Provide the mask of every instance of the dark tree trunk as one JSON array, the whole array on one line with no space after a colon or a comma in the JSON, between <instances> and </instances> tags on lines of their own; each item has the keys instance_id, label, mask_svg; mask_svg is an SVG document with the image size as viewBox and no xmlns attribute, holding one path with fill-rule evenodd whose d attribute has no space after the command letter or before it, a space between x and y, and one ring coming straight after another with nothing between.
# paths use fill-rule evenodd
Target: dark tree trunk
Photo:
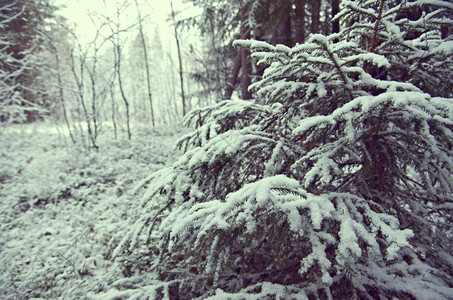
<instances>
[{"instance_id":1,"label":"dark tree trunk","mask_svg":"<svg viewBox=\"0 0 453 300\"><path fill-rule=\"evenodd\" d=\"M131 140L131 136L130 121L130 115L129 102L126 96L124 91L123 84L121 76L121 48L119 44L119 39L117 39L116 49L117 51L117 76L119 85L120 93L124 103L126 110L126 121L127 129L128 139Z\"/></svg>"},{"instance_id":2,"label":"dark tree trunk","mask_svg":"<svg viewBox=\"0 0 453 300\"><path fill-rule=\"evenodd\" d=\"M305 10L306 4L306 0L296 0L295 6L295 22L294 20L295 28L295 37L294 41L297 43L302 43L304 42L306 33L305 32L305 19L306 15Z\"/></svg>"},{"instance_id":3,"label":"dark tree trunk","mask_svg":"<svg viewBox=\"0 0 453 300\"><path fill-rule=\"evenodd\" d=\"M151 120L154 128L155 126L155 120L153 103L152 98L151 85L150 70L148 58L148 51L146 45L145 38L143 30L143 22L138 2L135 0L137 11L139 18L139 32L144 54L144 59L146 71L147 86L148 102L149 100Z\"/></svg>"},{"instance_id":4,"label":"dark tree trunk","mask_svg":"<svg viewBox=\"0 0 453 300\"><path fill-rule=\"evenodd\" d=\"M332 0L332 18L334 18L339 12L339 8L340 0ZM339 33L340 27L339 20L334 20L332 23L332 33Z\"/></svg>"},{"instance_id":5,"label":"dark tree trunk","mask_svg":"<svg viewBox=\"0 0 453 300\"><path fill-rule=\"evenodd\" d=\"M179 66L179 73L181 89L182 104L183 116L185 116L187 112L186 110L187 108L185 96L184 85L183 66L182 61L182 57L180 43L178 34L177 27L174 10L172 1L170 1L171 9L172 13L172 17L174 24L174 28L175 38L177 47Z\"/></svg>"},{"instance_id":6,"label":"dark tree trunk","mask_svg":"<svg viewBox=\"0 0 453 300\"><path fill-rule=\"evenodd\" d=\"M274 44L282 44L291 47L293 44L291 36L291 18L289 14L288 13L285 20L279 24L277 31L274 34Z\"/></svg>"},{"instance_id":7,"label":"dark tree trunk","mask_svg":"<svg viewBox=\"0 0 453 300\"><path fill-rule=\"evenodd\" d=\"M241 51L241 70L242 68L241 77L241 89L242 99L246 100L247 99L251 99L252 95L248 89L251 83L251 78L250 76L252 72L251 62L249 61L250 53L247 49L243 47L240 51ZM241 6L241 12L240 10L241 18L241 39L250 39L250 33L249 28L245 25L246 13L246 7Z\"/></svg>"},{"instance_id":8,"label":"dark tree trunk","mask_svg":"<svg viewBox=\"0 0 453 300\"><path fill-rule=\"evenodd\" d=\"M241 68L242 56L242 52L243 51L239 50L235 58L234 65L232 72L232 76L231 77L225 93L225 99L231 99L231 97L237 83L239 72Z\"/></svg>"},{"instance_id":9,"label":"dark tree trunk","mask_svg":"<svg viewBox=\"0 0 453 300\"><path fill-rule=\"evenodd\" d=\"M292 6L291 1L277 1L270 4L270 11L272 20L271 23L275 25L275 29L272 33L272 44L282 44L290 47L293 45L291 25L291 14Z\"/></svg>"},{"instance_id":10,"label":"dark tree trunk","mask_svg":"<svg viewBox=\"0 0 453 300\"><path fill-rule=\"evenodd\" d=\"M311 0L311 25L310 29L311 33L317 33L319 32L320 16L321 1L319 0Z\"/></svg>"}]
</instances>

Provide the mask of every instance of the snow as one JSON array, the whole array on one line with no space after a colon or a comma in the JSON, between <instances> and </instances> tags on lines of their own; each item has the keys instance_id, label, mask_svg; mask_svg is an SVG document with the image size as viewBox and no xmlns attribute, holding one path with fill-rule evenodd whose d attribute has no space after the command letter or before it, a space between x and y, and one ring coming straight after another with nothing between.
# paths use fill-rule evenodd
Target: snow
<instances>
[{"instance_id":1,"label":"snow","mask_svg":"<svg viewBox=\"0 0 453 300\"><path fill-rule=\"evenodd\" d=\"M354 229L354 225L352 220L346 216L344 216L344 220L342 220L339 233L340 241L340 245L338 246L338 250L341 256L337 256L337 261L339 262L340 266L344 266L345 264L344 260L348 258L352 255L355 257L360 257L362 253L358 243L358 238L356 234Z\"/></svg>"},{"instance_id":2,"label":"snow","mask_svg":"<svg viewBox=\"0 0 453 300\"><path fill-rule=\"evenodd\" d=\"M248 288L242 290L237 293L229 293L225 292L221 289L217 289L214 296L206 298L206 300L235 300L233 299L242 300L244 299L249 300L253 300L266 299L270 295L274 294L283 295L292 299L308 300L309 299L303 290L299 289L295 290L291 287L271 283L267 282L263 282L265 283L255 285ZM259 290L259 292L250 292L255 290Z\"/></svg>"},{"instance_id":3,"label":"snow","mask_svg":"<svg viewBox=\"0 0 453 300\"><path fill-rule=\"evenodd\" d=\"M106 299L135 294L127 291L115 292L109 286L123 277L120 264L112 259L112 250L125 234L134 198L128 191L152 171L163 167L166 161L173 161L177 152L171 151L176 135L181 135L181 130L176 128L161 128L154 130L143 128L135 128L134 140L130 143L123 139L113 140L106 132L100 138L100 153L88 153L69 144L68 138L55 130L55 126L43 124L37 127L24 125L6 128L0 135L0 292L3 299L55 298L82 299L89 295L105 293Z\"/></svg>"},{"instance_id":4,"label":"snow","mask_svg":"<svg viewBox=\"0 0 453 300\"><path fill-rule=\"evenodd\" d=\"M390 63L389 62L384 56L373 53L360 53L362 54L352 55L348 56L347 60L350 61L356 60L367 61L371 62L378 67L390 67Z\"/></svg>"},{"instance_id":5,"label":"snow","mask_svg":"<svg viewBox=\"0 0 453 300\"><path fill-rule=\"evenodd\" d=\"M327 270L331 267L331 263L325 255L326 244L322 243L319 236L312 234L310 237L310 241L312 245L313 252L304 258L301 262L301 267L299 273L302 275L308 271L310 267L312 267L317 262L321 268L322 276L322 282L326 284L331 284L333 280Z\"/></svg>"},{"instance_id":6,"label":"snow","mask_svg":"<svg viewBox=\"0 0 453 300\"><path fill-rule=\"evenodd\" d=\"M265 166L267 177L244 185L225 197L197 203L196 199L204 196L199 188L191 185L181 164L186 164L193 168L208 162L221 151L235 153L250 139L256 139L251 130L233 130L214 136L201 147L194 147L173 164L173 168L162 168L173 161L178 152L169 152L177 136L183 133L175 129L138 130L133 141L113 140L107 136L101 136L99 153L86 153L65 144L67 137L43 128L36 131L9 131L0 135L1 224L0 231L0 291L7 298L19 298L116 299L120 298L135 299L169 297L172 282L158 281L155 273L135 273L124 276L124 263L147 258L141 247L149 240L165 243L164 236L169 235L169 253L188 242L192 251L196 251L201 244L207 245L206 270L216 282L229 253L228 247L218 236L210 237L213 231L225 233L238 228L250 236L262 226L266 214L277 214L287 222L292 234L310 239L311 252L301 259L299 273L304 277L315 265L319 267L323 284L330 285L335 279L331 274L333 268L343 273L363 255L381 257L378 235L386 244L386 259L392 259L409 246L408 239L414 235L409 229L400 230L398 220L390 215L375 213L362 198L345 193L311 194L305 191L301 182L283 175L277 175L275 169L280 163L285 147L284 142L261 137L262 141L274 145L269 161ZM264 282L232 294L219 288L209 299L260 299L270 292L306 300L304 289ZM155 221L156 212L164 206L156 195L156 191L165 193L173 189L182 191L189 187L191 198L175 193L175 205L157 225L159 234L149 232L146 227ZM332 172L338 172L328 150L324 149L317 154L315 150L306 155L320 155L319 166L313 166L322 183L328 184ZM391 98L401 106L410 101L421 106L428 102L426 98L392 92L378 101ZM325 232L322 227L334 223L339 225L338 237ZM352 108L372 109L371 105L357 101ZM334 260L327 255L329 244L336 247ZM447 105L442 98L434 98L434 102ZM379 270L372 273L385 279L388 274L379 274ZM305 119L311 124L320 117ZM367 226L361 222L365 216L368 221ZM368 246L362 249L363 241Z\"/></svg>"},{"instance_id":7,"label":"snow","mask_svg":"<svg viewBox=\"0 0 453 300\"><path fill-rule=\"evenodd\" d=\"M436 53L441 53L447 55L451 55L453 52L453 42L451 39L450 41L446 41L440 44L432 50L432 52Z\"/></svg>"},{"instance_id":8,"label":"snow","mask_svg":"<svg viewBox=\"0 0 453 300\"><path fill-rule=\"evenodd\" d=\"M0 136L0 293L7 299L19 298L120 299L171 298L171 286L185 280L194 281L212 278L208 299L263 299L271 294L281 298L307 299L307 294L325 287L327 298L333 298L328 287L345 275L357 290L368 284L386 290L389 285L396 291L408 291L421 298L430 298L438 287L440 297L452 292L441 279L429 275L439 271L415 259L409 264L406 259L421 254L408 243L415 233L399 222L393 209L385 201L403 202L402 196L395 195L395 199L356 190L368 185L357 183L373 178L366 175L371 148L363 146L375 134L396 144L395 148L411 146L401 133L406 127L417 130L420 145L415 152L425 151L425 162L397 172L413 171L414 177L436 176L437 186L451 192L453 163L434 133L451 134L444 128L453 125L453 112L450 99L432 97L410 83L376 79L365 71L363 65L389 68L391 57L361 51L358 44L351 42L332 43L332 37L313 33L306 42L293 48L256 41L236 41L233 45L249 47L260 64L269 63L263 77L250 86L257 94L257 102L235 99L191 111L184 122L197 128L180 138L179 146L185 153L176 160L177 151L169 151L176 137L184 132L174 128L135 128L132 143L124 139L113 140L107 126L99 140L100 152L92 152L71 145L63 130L44 125L31 131L24 126L3 130ZM241 280L269 272L286 270L288 258L303 280L300 286L284 285L267 282L238 286L236 294L227 288L216 288L228 271ZM382 23L389 38L418 49L409 58L417 60L428 54L450 55L453 48L451 41L426 43L430 31L411 41L404 42L400 28L385 19ZM266 251L267 261L246 275L234 269L255 263L255 253ZM376 10L345 0L349 8L376 18ZM426 171L434 157L441 162L435 173ZM287 107L301 103L297 118ZM426 180L427 190L436 195L435 187ZM407 212L419 213L412 206L424 204L407 205ZM196 267L196 274L187 279L192 266ZM161 269L172 273L162 280ZM373 30L373 23L367 23L362 27ZM424 16L426 20L436 17L433 13ZM410 24L423 26L420 19ZM423 249L424 259L429 255L428 249Z\"/></svg>"}]
</instances>

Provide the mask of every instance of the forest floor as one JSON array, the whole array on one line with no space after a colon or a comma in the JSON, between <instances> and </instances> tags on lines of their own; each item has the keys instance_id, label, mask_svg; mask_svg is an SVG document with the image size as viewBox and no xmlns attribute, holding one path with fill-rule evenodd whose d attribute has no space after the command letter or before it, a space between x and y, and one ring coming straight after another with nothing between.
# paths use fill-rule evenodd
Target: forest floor
<instances>
[{"instance_id":1,"label":"forest floor","mask_svg":"<svg viewBox=\"0 0 453 300\"><path fill-rule=\"evenodd\" d=\"M133 222L135 215L140 215L140 208L132 191L137 184L152 173L173 162L179 153L174 147L177 139L184 131L180 128L166 128L152 129L138 126L133 128L132 142L126 139L124 132L120 134L123 138L113 139L113 131L105 129L98 139L99 152L89 151L74 146L63 132L50 125L30 126L23 125L0 129L0 299L119 299L124 298L114 291L115 284L124 281L123 269L118 261L112 258L112 252Z\"/></svg>"}]
</instances>

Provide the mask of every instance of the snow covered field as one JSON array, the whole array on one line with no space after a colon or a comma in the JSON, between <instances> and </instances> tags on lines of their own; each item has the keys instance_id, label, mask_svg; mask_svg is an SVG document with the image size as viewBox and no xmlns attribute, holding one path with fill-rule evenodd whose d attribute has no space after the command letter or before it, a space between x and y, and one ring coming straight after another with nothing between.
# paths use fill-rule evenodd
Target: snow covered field
<instances>
[{"instance_id":1,"label":"snow covered field","mask_svg":"<svg viewBox=\"0 0 453 300\"><path fill-rule=\"evenodd\" d=\"M137 127L133 129L133 140L113 139L113 134L106 129L99 139L100 149L98 153L75 148L62 133L46 125L38 127L19 127L4 129L0 134L0 298L5 299L109 299L118 299L118 294L110 291L116 282L124 280L123 270L111 255L113 250L133 220L132 214L140 214L140 208L135 203L136 197L130 193L137 183L154 171L173 161L178 151L172 150L178 135L182 133L181 129L169 128L150 129Z\"/></svg>"}]
</instances>

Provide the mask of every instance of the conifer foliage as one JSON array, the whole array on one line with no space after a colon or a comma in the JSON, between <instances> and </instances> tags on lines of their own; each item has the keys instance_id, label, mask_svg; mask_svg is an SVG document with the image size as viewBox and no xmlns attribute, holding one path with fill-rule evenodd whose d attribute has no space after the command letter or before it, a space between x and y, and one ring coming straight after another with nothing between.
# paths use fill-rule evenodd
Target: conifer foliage
<instances>
[{"instance_id":1,"label":"conifer foliage","mask_svg":"<svg viewBox=\"0 0 453 300\"><path fill-rule=\"evenodd\" d=\"M127 269L139 271L158 271L161 280L172 282L166 286L170 294L190 298L198 296L232 297L234 293L248 293L251 299L272 295L282 298L357 299L449 299L453 293L452 269L453 147L452 63L453 59L453 42L447 28L452 24L453 5L448 1L365 1L343 0L338 17L343 27L340 33L327 36L316 34L310 36L305 43L292 48L255 41L236 41L237 45L249 48L258 64L267 66L262 78L251 86L255 101L231 100L190 112L186 117L186 125L196 128L178 143L186 152L172 167L153 174L137 188L143 192L143 214L115 251L117 257L128 255Z\"/></svg>"},{"instance_id":2,"label":"conifer foliage","mask_svg":"<svg viewBox=\"0 0 453 300\"><path fill-rule=\"evenodd\" d=\"M45 52L44 36L49 35L54 27L56 7L45 1L35 1L16 0L12 1L1 1L0 6L0 122L31 122L37 120L39 114L44 112L43 107L51 105L49 92L44 84L40 82L40 76L44 76L45 71L54 72L47 61L39 56Z\"/></svg>"}]
</instances>

